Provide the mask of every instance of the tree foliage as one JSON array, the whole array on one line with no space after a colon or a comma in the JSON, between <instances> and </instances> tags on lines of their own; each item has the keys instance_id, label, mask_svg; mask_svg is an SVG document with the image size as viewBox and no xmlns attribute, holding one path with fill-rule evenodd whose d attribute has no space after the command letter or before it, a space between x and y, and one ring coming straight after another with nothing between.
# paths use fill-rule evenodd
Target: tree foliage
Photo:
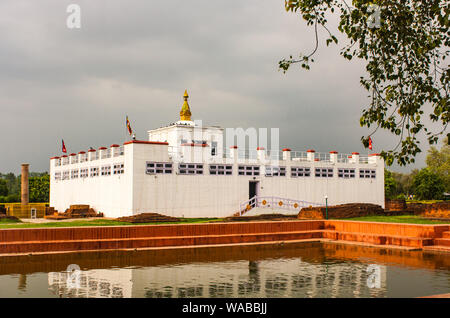
<instances>
[{"instance_id":1,"label":"tree foliage","mask_svg":"<svg viewBox=\"0 0 450 318\"><path fill-rule=\"evenodd\" d=\"M8 189L6 180L0 179L0 196L7 196L8 194Z\"/></svg>"},{"instance_id":2,"label":"tree foliage","mask_svg":"<svg viewBox=\"0 0 450 318\"><path fill-rule=\"evenodd\" d=\"M447 139L444 139L443 146L439 151L436 147L432 147L428 150L428 154L426 160L427 165L430 170L438 175L443 179L445 190L446 192L450 192L450 147L448 143Z\"/></svg>"},{"instance_id":3,"label":"tree foliage","mask_svg":"<svg viewBox=\"0 0 450 318\"><path fill-rule=\"evenodd\" d=\"M449 91L449 80L450 74L446 58L450 53L449 20L450 2L438 0L353 0L350 5L344 0L286 0L285 5L287 11L300 14L307 24L314 27L316 40L315 48L312 53L295 58L284 59L278 64L285 73L292 64L299 63L303 69L309 69L319 42L317 27L323 27L329 36L324 40L327 46L331 43L338 43L337 36L328 27L328 16L335 14L339 16L338 31L343 33L348 42L341 48L341 55L348 60L355 58L361 59L365 63L366 75L360 79L360 83L369 93L369 101L362 113L359 125L373 128L369 134L360 138L367 149L370 138L379 128L384 129L398 137L398 144L392 149L380 152L389 166L396 160L401 166L415 161L414 156L421 151L418 144L417 135L424 132L430 144L437 143L439 136L443 134L450 120ZM442 130L432 132L425 123L426 117L442 126Z\"/></svg>"},{"instance_id":4,"label":"tree foliage","mask_svg":"<svg viewBox=\"0 0 450 318\"><path fill-rule=\"evenodd\" d=\"M20 202L21 184L21 175L16 176L12 173L2 174L0 172L0 202L9 203ZM30 202L48 202L49 198L49 189L50 187L49 176L47 172L32 172L28 175L30 176L29 180ZM1 195L1 185L3 181L6 185L7 189L7 195Z\"/></svg>"},{"instance_id":5,"label":"tree foliage","mask_svg":"<svg viewBox=\"0 0 450 318\"><path fill-rule=\"evenodd\" d=\"M411 194L414 194L414 188L413 181L414 177L419 171L418 169L414 169L409 173L404 173L392 172L392 176L395 181L395 183L396 187L395 187L393 196L396 197L407 197Z\"/></svg>"},{"instance_id":6,"label":"tree foliage","mask_svg":"<svg viewBox=\"0 0 450 318\"><path fill-rule=\"evenodd\" d=\"M385 198L389 199L393 198L395 194L395 190L397 186L396 182L392 175L392 172L386 169L385 168L384 179Z\"/></svg>"},{"instance_id":7,"label":"tree foliage","mask_svg":"<svg viewBox=\"0 0 450 318\"><path fill-rule=\"evenodd\" d=\"M31 177L29 180L30 198L29 196L30 202L48 202L49 200L49 195L50 181L48 173L43 175L39 175Z\"/></svg>"},{"instance_id":8,"label":"tree foliage","mask_svg":"<svg viewBox=\"0 0 450 318\"><path fill-rule=\"evenodd\" d=\"M419 200L426 200L441 199L444 192L444 184L442 178L437 174L433 172L428 168L424 168L415 176L413 181L416 195Z\"/></svg>"}]
</instances>

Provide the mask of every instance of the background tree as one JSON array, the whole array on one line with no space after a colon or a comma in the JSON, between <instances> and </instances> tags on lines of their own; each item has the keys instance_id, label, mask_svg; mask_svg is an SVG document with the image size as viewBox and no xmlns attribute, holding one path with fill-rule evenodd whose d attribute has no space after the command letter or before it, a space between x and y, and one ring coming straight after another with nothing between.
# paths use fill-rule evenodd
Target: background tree
<instances>
[{"instance_id":1,"label":"background tree","mask_svg":"<svg viewBox=\"0 0 450 318\"><path fill-rule=\"evenodd\" d=\"M385 189L385 198L388 199L392 199L395 195L396 194L395 191L397 187L396 181L395 180L392 175L392 174L389 170L385 169L384 179L385 183L384 187Z\"/></svg>"},{"instance_id":2,"label":"background tree","mask_svg":"<svg viewBox=\"0 0 450 318\"><path fill-rule=\"evenodd\" d=\"M450 147L448 144L448 138L446 138L441 149L439 151L436 147L431 147L428 152L426 160L427 165L430 170L435 173L441 177L444 183L445 191L450 193Z\"/></svg>"},{"instance_id":3,"label":"background tree","mask_svg":"<svg viewBox=\"0 0 450 318\"><path fill-rule=\"evenodd\" d=\"M338 15L339 23L338 29L347 40L341 51L341 55L348 60L358 58L365 62L367 76L361 77L360 82L369 93L369 103L363 111L360 121L360 126L374 127L370 134L361 138L363 144L367 149L369 139L379 128L387 130L398 137L398 143L393 149L380 152L390 166L395 159L401 166L414 161L414 156L421 151L418 145L417 134L424 131L430 144L436 143L450 121L449 84L450 73L445 59L450 53L449 20L450 2L438 0L353 0L350 5L344 0L285 0L286 11L300 14L307 24L314 27L316 41L314 50L308 54L302 54L297 58L290 57L279 62L280 67L285 73L292 64L299 63L304 70L309 68L319 44L318 27L322 27L328 35L325 41L327 46L331 43L338 43L338 39L328 27L328 18L334 14ZM443 129L433 133L424 123L425 116L433 122L440 123Z\"/></svg>"},{"instance_id":4,"label":"background tree","mask_svg":"<svg viewBox=\"0 0 450 318\"><path fill-rule=\"evenodd\" d=\"M8 173L6 174L0 174L0 202L7 203L20 202L21 177L20 175L16 176L12 173ZM30 176L29 180L30 202L49 202L49 176L47 172L32 172L28 175ZM7 195L2 195L1 188L1 183L5 183L7 188Z\"/></svg>"},{"instance_id":5,"label":"background tree","mask_svg":"<svg viewBox=\"0 0 450 318\"><path fill-rule=\"evenodd\" d=\"M21 188L20 176L16 176L12 173L9 173L5 174L0 174L0 179L6 180L6 184L8 189L8 195L15 196L20 196L20 186Z\"/></svg>"},{"instance_id":6,"label":"background tree","mask_svg":"<svg viewBox=\"0 0 450 318\"><path fill-rule=\"evenodd\" d=\"M49 175L45 173L46 174L38 174L34 176L30 177L29 181L30 197L30 202L48 202L49 200L49 191L50 185L49 187L50 182Z\"/></svg>"},{"instance_id":7,"label":"background tree","mask_svg":"<svg viewBox=\"0 0 450 318\"><path fill-rule=\"evenodd\" d=\"M392 177L394 178L396 186L395 191L395 195L398 196L402 196L407 197L411 194L414 194L414 187L413 180L414 176L420 171L418 169L414 169L408 174L409 173L404 173L392 172Z\"/></svg>"},{"instance_id":8,"label":"background tree","mask_svg":"<svg viewBox=\"0 0 450 318\"><path fill-rule=\"evenodd\" d=\"M0 179L0 196L7 196L8 194L8 189L7 185L6 180Z\"/></svg>"},{"instance_id":9,"label":"background tree","mask_svg":"<svg viewBox=\"0 0 450 318\"><path fill-rule=\"evenodd\" d=\"M415 195L416 193L418 199L422 200L426 200L441 199L444 192L444 184L442 178L437 174L427 168L423 168L425 169L420 170L418 174L414 176L414 180L413 180L415 191Z\"/></svg>"}]
</instances>

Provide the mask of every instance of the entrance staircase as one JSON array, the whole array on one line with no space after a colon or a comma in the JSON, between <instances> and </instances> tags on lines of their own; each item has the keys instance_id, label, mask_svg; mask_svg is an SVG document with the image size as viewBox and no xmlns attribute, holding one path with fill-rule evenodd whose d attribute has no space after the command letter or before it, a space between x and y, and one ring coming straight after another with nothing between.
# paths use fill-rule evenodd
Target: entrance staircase
<instances>
[{"instance_id":1,"label":"entrance staircase","mask_svg":"<svg viewBox=\"0 0 450 318\"><path fill-rule=\"evenodd\" d=\"M319 203L293 199L279 197L273 196L255 196L248 200L241 203L239 207L239 211L232 216L250 215L271 214L277 213L278 214L286 214L290 215L294 214L298 214L302 207L308 207L323 206L324 204ZM250 214L249 212L253 212Z\"/></svg>"},{"instance_id":2,"label":"entrance staircase","mask_svg":"<svg viewBox=\"0 0 450 318\"><path fill-rule=\"evenodd\" d=\"M424 250L437 251L443 251L450 252L450 231L446 231L442 233L442 237L434 239L434 245L426 246L423 248Z\"/></svg>"}]
</instances>

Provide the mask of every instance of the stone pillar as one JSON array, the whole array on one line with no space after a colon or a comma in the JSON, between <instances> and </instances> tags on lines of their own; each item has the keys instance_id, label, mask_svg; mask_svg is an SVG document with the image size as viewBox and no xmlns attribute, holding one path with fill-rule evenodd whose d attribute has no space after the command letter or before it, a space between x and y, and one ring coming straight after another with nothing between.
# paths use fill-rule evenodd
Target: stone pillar
<instances>
[{"instance_id":1,"label":"stone pillar","mask_svg":"<svg viewBox=\"0 0 450 318\"><path fill-rule=\"evenodd\" d=\"M291 149L287 148L286 148L284 149L283 150L283 160L286 161L291 161Z\"/></svg>"},{"instance_id":2,"label":"stone pillar","mask_svg":"<svg viewBox=\"0 0 450 318\"><path fill-rule=\"evenodd\" d=\"M21 204L24 205L28 205L29 203L29 164L22 164L21 167Z\"/></svg>"},{"instance_id":3,"label":"stone pillar","mask_svg":"<svg viewBox=\"0 0 450 318\"><path fill-rule=\"evenodd\" d=\"M230 158L232 158L234 162L237 162L238 160L238 147L236 146L230 146Z\"/></svg>"},{"instance_id":4,"label":"stone pillar","mask_svg":"<svg viewBox=\"0 0 450 318\"><path fill-rule=\"evenodd\" d=\"M360 158L360 154L357 152L352 152L352 163L354 163L359 164Z\"/></svg>"},{"instance_id":5,"label":"stone pillar","mask_svg":"<svg viewBox=\"0 0 450 318\"><path fill-rule=\"evenodd\" d=\"M265 161L266 159L266 155L265 148L263 147L257 147L257 159L260 161Z\"/></svg>"},{"instance_id":6,"label":"stone pillar","mask_svg":"<svg viewBox=\"0 0 450 318\"><path fill-rule=\"evenodd\" d=\"M336 151L330 151L330 162L335 163L337 163L338 159L338 152Z\"/></svg>"},{"instance_id":7,"label":"stone pillar","mask_svg":"<svg viewBox=\"0 0 450 318\"><path fill-rule=\"evenodd\" d=\"M314 161L315 157L315 150L309 149L307 151L307 161Z\"/></svg>"},{"instance_id":8,"label":"stone pillar","mask_svg":"<svg viewBox=\"0 0 450 318\"><path fill-rule=\"evenodd\" d=\"M88 150L88 160L90 161L95 160L96 155L96 151L95 149L92 149Z\"/></svg>"}]
</instances>

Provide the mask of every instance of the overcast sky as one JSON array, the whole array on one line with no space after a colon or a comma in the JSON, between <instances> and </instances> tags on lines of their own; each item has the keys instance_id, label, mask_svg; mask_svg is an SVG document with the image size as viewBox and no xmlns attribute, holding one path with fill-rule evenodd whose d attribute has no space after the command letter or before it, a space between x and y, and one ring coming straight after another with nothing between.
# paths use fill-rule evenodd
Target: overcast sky
<instances>
[{"instance_id":1,"label":"overcast sky","mask_svg":"<svg viewBox=\"0 0 450 318\"><path fill-rule=\"evenodd\" d=\"M359 126L361 111L368 103L367 94L358 83L364 66L358 61L348 62L339 56L339 47L326 47L322 42L311 71L304 71L294 66L286 75L278 70L278 60L293 54L312 51L314 44L313 30L297 16L284 10L283 0L126 0L38 0L1 0L0 5L0 141L0 172L20 172L20 163L31 163L31 171L48 171L49 157L61 154L61 138L65 141L69 153L125 142L125 115L129 117L138 139L146 139L146 131L178 120L184 92L188 88L193 119L202 119L204 125L220 125L224 127L280 128L280 146L299 150L314 149L319 152L334 150L344 153L356 151L366 153L359 139L369 131ZM67 29L67 5L75 3L81 6L81 29ZM373 138L375 152L389 149L397 143L389 134L377 133ZM423 141L423 154L419 156L417 165L405 168L423 167L427 146Z\"/></svg>"}]
</instances>

